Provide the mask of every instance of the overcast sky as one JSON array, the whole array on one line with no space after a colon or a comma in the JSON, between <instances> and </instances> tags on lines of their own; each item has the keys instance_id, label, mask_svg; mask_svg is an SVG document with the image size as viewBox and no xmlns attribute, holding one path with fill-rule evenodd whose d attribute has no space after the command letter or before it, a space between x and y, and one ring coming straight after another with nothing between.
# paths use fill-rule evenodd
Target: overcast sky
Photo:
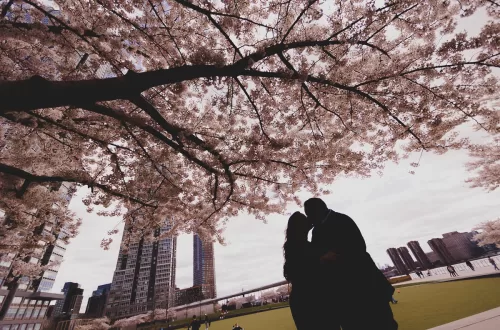
<instances>
[{"instance_id":1,"label":"overcast sky","mask_svg":"<svg viewBox=\"0 0 500 330\"><path fill-rule=\"evenodd\" d=\"M449 231L468 231L482 221L494 219L500 216L498 206L500 191L489 193L483 190L469 188L464 181L469 175L464 166L468 158L466 153L456 151L442 155L424 154L414 176L408 163L418 160L413 157L398 164L388 164L383 176L375 176L366 179L356 178L339 178L331 187L332 195L322 197L333 210L347 214L355 220L364 235L370 253L376 262L382 264L391 262L385 252L387 248L402 246L411 240L419 240L425 251L430 251L426 241ZM243 215L230 220L225 233L227 246L216 245L215 252L217 291L220 296L282 280L282 245L288 216L276 215L268 217L268 223L264 224L248 215ZM99 245L106 232L120 222L119 219L102 218L87 214L81 200L84 191L80 191L71 201L70 208L84 220L78 237L68 246L64 261L60 269L53 291L58 293L66 281L79 282L85 291L84 303L98 285L111 282L120 244L116 240L109 251L103 251ZM177 286L181 288L192 286L192 236L185 235L178 237L177 264Z\"/></svg>"}]
</instances>

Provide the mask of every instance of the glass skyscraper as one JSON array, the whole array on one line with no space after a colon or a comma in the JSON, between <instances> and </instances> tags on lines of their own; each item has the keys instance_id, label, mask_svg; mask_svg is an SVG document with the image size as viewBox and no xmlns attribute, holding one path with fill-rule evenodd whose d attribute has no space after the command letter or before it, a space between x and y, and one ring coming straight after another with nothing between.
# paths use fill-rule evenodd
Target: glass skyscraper
<instances>
[{"instance_id":1,"label":"glass skyscraper","mask_svg":"<svg viewBox=\"0 0 500 330\"><path fill-rule=\"evenodd\" d=\"M131 244L126 250L121 246L106 308L106 315L112 319L124 318L143 313L159 308L165 309L174 306L175 298L176 249L177 240L175 236L152 242L141 241ZM172 226L168 224L155 232L156 237L170 230Z\"/></svg>"},{"instance_id":2,"label":"glass skyscraper","mask_svg":"<svg viewBox=\"0 0 500 330\"><path fill-rule=\"evenodd\" d=\"M204 238L194 233L193 238L193 286L201 286L204 299L211 299L216 298L215 266L214 261L214 254L213 243L210 238Z\"/></svg>"}]
</instances>

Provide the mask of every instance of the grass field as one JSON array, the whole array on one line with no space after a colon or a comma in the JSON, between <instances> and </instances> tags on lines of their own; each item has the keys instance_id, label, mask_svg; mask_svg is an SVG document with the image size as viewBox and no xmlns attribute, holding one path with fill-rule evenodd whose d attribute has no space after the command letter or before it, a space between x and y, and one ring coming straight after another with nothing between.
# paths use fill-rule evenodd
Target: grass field
<instances>
[{"instance_id":1,"label":"grass field","mask_svg":"<svg viewBox=\"0 0 500 330\"><path fill-rule=\"evenodd\" d=\"M425 284L400 288L400 293L395 293L395 298L400 302L396 305L392 305L396 320L400 325L399 330L422 330L443 324L500 306L500 278L472 280L433 284ZM279 310L250 315L219 321L212 323L210 330L231 330L234 323L238 323L246 330L295 330L289 307Z\"/></svg>"}]
</instances>

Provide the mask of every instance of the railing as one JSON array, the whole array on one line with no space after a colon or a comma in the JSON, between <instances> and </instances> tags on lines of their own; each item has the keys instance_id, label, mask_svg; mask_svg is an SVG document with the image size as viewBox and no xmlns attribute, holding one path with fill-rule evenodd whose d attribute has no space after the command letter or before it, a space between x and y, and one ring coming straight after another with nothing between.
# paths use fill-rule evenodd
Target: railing
<instances>
[{"instance_id":1,"label":"railing","mask_svg":"<svg viewBox=\"0 0 500 330\"><path fill-rule=\"evenodd\" d=\"M472 265L476 268L479 269L487 267L491 267L493 270L493 265L489 261L487 257L475 260L471 260ZM447 271L447 266L444 266L436 268L430 269L431 275L436 275L449 274L448 269ZM467 271L471 269L463 262L460 263L451 265L458 271ZM493 256L492 258L500 267L500 256ZM410 273L412 279L416 279L420 278L414 273ZM424 275L427 275L426 271L423 271Z\"/></svg>"}]
</instances>

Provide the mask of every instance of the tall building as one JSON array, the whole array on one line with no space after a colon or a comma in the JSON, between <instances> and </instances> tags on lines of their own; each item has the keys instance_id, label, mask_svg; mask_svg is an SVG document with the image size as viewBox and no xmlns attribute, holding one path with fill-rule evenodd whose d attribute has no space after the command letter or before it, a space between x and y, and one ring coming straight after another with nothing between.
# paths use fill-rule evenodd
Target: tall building
<instances>
[{"instance_id":1,"label":"tall building","mask_svg":"<svg viewBox=\"0 0 500 330\"><path fill-rule=\"evenodd\" d=\"M442 263L446 265L454 263L456 261L451 254L446 245L441 238L434 238L430 240L429 239L428 243L431 248L438 256Z\"/></svg>"},{"instance_id":2,"label":"tall building","mask_svg":"<svg viewBox=\"0 0 500 330\"><path fill-rule=\"evenodd\" d=\"M141 241L131 244L126 250L123 246L120 250L106 308L106 315L112 319L128 317L159 308L168 308L174 305L175 301L176 246L177 242L176 237L168 237L152 242ZM169 223L157 231L153 234L157 237L173 228ZM124 233L128 230L126 226Z\"/></svg>"},{"instance_id":3,"label":"tall building","mask_svg":"<svg viewBox=\"0 0 500 330\"><path fill-rule=\"evenodd\" d=\"M215 266L214 263L214 253L213 242L209 237L205 237L195 234L194 233L193 238L193 286L200 286L202 289L203 295L205 299L211 299L216 298Z\"/></svg>"},{"instance_id":4,"label":"tall building","mask_svg":"<svg viewBox=\"0 0 500 330\"><path fill-rule=\"evenodd\" d=\"M176 306L184 305L203 300L205 299L201 286L194 286L189 288L181 289L176 289Z\"/></svg>"},{"instance_id":5,"label":"tall building","mask_svg":"<svg viewBox=\"0 0 500 330\"><path fill-rule=\"evenodd\" d=\"M461 233L456 231L452 232L443 234L443 241L455 261L462 261L470 259L476 257L480 255L482 251L481 250L473 239L474 233L467 232Z\"/></svg>"},{"instance_id":6,"label":"tall building","mask_svg":"<svg viewBox=\"0 0 500 330\"><path fill-rule=\"evenodd\" d=\"M397 249L400 256L409 271L413 271L416 270L417 265L411 256L408 249L405 247L400 247Z\"/></svg>"},{"instance_id":7,"label":"tall building","mask_svg":"<svg viewBox=\"0 0 500 330\"><path fill-rule=\"evenodd\" d=\"M426 253L426 255L431 263L434 268L437 265L442 263L437 253L433 251Z\"/></svg>"},{"instance_id":8,"label":"tall building","mask_svg":"<svg viewBox=\"0 0 500 330\"><path fill-rule=\"evenodd\" d=\"M393 263L400 275L408 274L408 271L402 259L396 248L390 248L386 250Z\"/></svg>"},{"instance_id":9,"label":"tall building","mask_svg":"<svg viewBox=\"0 0 500 330\"><path fill-rule=\"evenodd\" d=\"M64 299L57 301L54 307L53 314L54 319L60 317L69 319L73 315L78 315L82 304L83 296L83 289L81 289L80 284L72 282L66 282L61 290L64 294Z\"/></svg>"},{"instance_id":10,"label":"tall building","mask_svg":"<svg viewBox=\"0 0 500 330\"><path fill-rule=\"evenodd\" d=\"M93 291L92 297L89 297L88 302L86 309L85 316L93 318L99 318L105 316L105 311L106 305L111 287L111 283L107 284L98 286L97 290Z\"/></svg>"},{"instance_id":11,"label":"tall building","mask_svg":"<svg viewBox=\"0 0 500 330\"><path fill-rule=\"evenodd\" d=\"M47 292L52 289L60 264L54 264L42 273L39 278L31 279L27 277L21 277L16 281L10 281L12 261L16 258L16 254L12 253L4 257L4 261L0 262L0 330L12 326L17 326L21 329L29 328L40 329L46 317L47 309L51 301L63 299L64 295ZM48 265L53 261L61 261L66 250L64 240L66 236L64 229L57 231L54 218L54 223L47 223L36 229L38 235L55 238L55 241L49 240L41 240L37 242L39 246L30 257L24 258L26 262L42 266ZM57 190L68 204L74 191L74 184L63 183L58 185L53 185L49 189ZM9 220L8 215L4 215L0 220L0 224L5 225Z\"/></svg>"},{"instance_id":12,"label":"tall building","mask_svg":"<svg viewBox=\"0 0 500 330\"><path fill-rule=\"evenodd\" d=\"M422 268L427 269L431 268L432 264L426 254L421 247L418 241L411 241L407 243L407 244L409 248L412 252L415 257Z\"/></svg>"}]
</instances>

